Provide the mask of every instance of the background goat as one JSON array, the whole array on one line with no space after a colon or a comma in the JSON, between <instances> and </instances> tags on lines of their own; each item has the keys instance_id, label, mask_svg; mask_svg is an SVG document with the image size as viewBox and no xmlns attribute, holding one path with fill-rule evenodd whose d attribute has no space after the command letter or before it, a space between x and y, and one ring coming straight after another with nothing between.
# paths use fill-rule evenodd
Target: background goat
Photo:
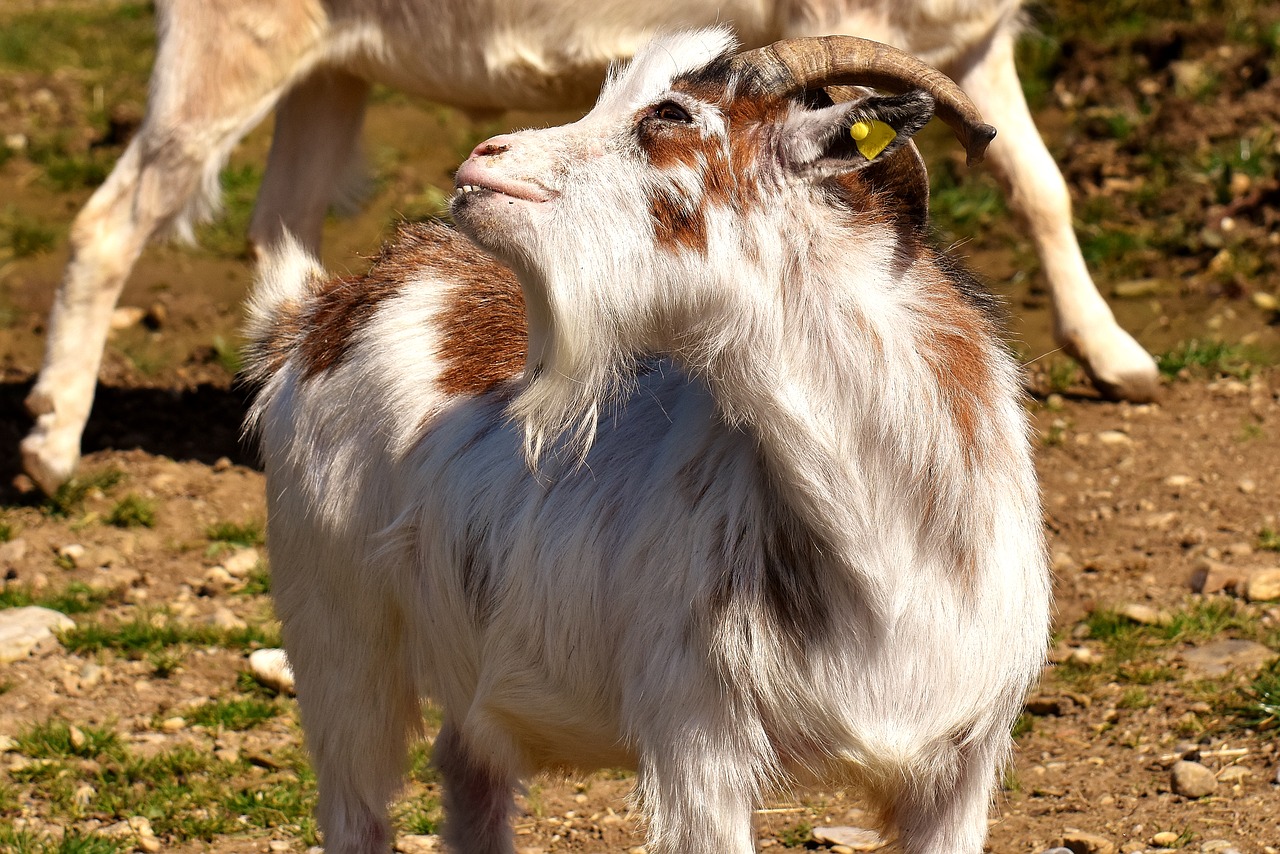
<instances>
[{"instance_id":1,"label":"background goat","mask_svg":"<svg viewBox=\"0 0 1280 854\"><path fill-rule=\"evenodd\" d=\"M138 255L154 234L170 229L189 236L192 221L216 207L219 170L235 143L277 105L275 134L249 236L258 247L269 247L286 229L314 251L319 245L323 218L355 149L370 81L381 81L447 104L473 108L561 108L590 102L609 62L629 55L660 26L731 23L745 44L761 44L779 37L844 32L892 43L950 71L1002 134L991 149L993 162L1010 187L1013 205L1025 215L1048 277L1058 340L1106 393L1139 400L1153 396L1158 378L1153 360L1118 324L1089 277L1072 229L1068 189L1032 124L1013 62L1013 44L1019 21L1019 0L728 0L665 0L653 3L600 3L593 0L466 0L418 0L390 3L372 0L228 0L218 3L159 3L159 47L145 121L108 179L82 210L71 229L71 259L53 305L43 366L26 403L36 425L22 444L23 468L49 493L70 476L76 465L113 306Z\"/></svg>"},{"instance_id":2,"label":"background goat","mask_svg":"<svg viewBox=\"0 0 1280 854\"><path fill-rule=\"evenodd\" d=\"M510 852L513 787L543 767L637 766L637 798L654 852L752 851L751 810L764 789L817 778L862 786L888 813L908 853L981 852L989 799L1025 691L1043 663L1049 598L1040 516L1015 365L1000 344L974 282L927 243L927 174L909 138L937 108L978 158L992 132L950 80L900 53L854 40L812 39L734 57L724 29L668 37L643 50L577 124L490 138L458 170L455 221L501 264L443 226L409 226L361 278L330 279L294 244L272 252L252 301L250 371L262 388L249 416L260 433L267 471L273 587L320 787L318 815L329 854L388 850L387 804L398 786L422 695L439 700L446 716L434 753L444 780L448 835L457 851ZM822 86L868 82L907 93L814 104Z\"/></svg>"}]
</instances>

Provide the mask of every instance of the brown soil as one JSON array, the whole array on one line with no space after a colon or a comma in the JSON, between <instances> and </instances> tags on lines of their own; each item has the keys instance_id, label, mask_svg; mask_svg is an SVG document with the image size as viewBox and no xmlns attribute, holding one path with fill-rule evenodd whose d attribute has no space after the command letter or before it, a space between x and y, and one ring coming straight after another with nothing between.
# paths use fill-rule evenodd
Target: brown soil
<instances>
[{"instance_id":1,"label":"brown soil","mask_svg":"<svg viewBox=\"0 0 1280 854\"><path fill-rule=\"evenodd\" d=\"M45 315L65 257L65 226L89 190L50 190L31 161L0 159L0 197L26 215L61 226L54 251L0 262L0 516L27 545L26 556L6 567L9 585L61 586L108 577L122 589L97 619L123 618L160 604L197 623L224 607L250 622L268 618L269 599L213 590L204 582L210 524L264 519L262 477L239 435L245 400L218 354L218 338L233 342L250 270L244 258L162 245L144 252L121 304L164 308L159 326L138 325L114 334L85 443L85 471L120 470L124 479L65 519L49 515L19 475L16 446L30 425L20 405L38 367ZM1260 531L1280 529L1280 371L1263 368L1244 380L1200 375L1168 384L1158 405L1104 403L1068 372L1054 374L1045 301L1035 265L1015 224L998 216L967 226L982 233L965 251L1009 300L1012 338L1030 361L1031 404L1055 572L1060 649L1103 647L1078 635L1078 622L1095 610L1137 603L1175 610L1196 602L1187 580L1205 558L1239 569L1280 565L1280 554L1258 550ZM1069 41L1053 67L1058 83L1038 110L1082 207L1107 199L1110 219L1130 225L1176 221L1186 242L1175 252L1155 236L1098 273L1101 282L1159 279L1155 293L1115 303L1121 320L1155 351L1192 338L1245 342L1264 356L1280 354L1276 313L1253 295L1277 293L1276 176L1219 170L1143 202L1139 185L1153 179L1150 153L1176 144L1209 147L1271 127L1280 113L1280 84L1256 71L1270 67L1247 47L1216 48L1223 30L1176 22L1128 42L1129 54L1109 53L1085 40ZM992 815L991 849L1038 853L1074 829L1100 834L1125 851L1153 849L1152 835L1173 830L1194 850L1223 839L1245 854L1280 850L1275 729L1246 730L1226 711L1247 670L1207 684L1192 675L1178 657L1190 644L1178 642L1157 653L1168 674L1149 683L1049 667L1041 690L1060 714L1035 717ZM0 667L0 736L50 718L113 726L135 745L214 744L214 733L158 730L154 721L201 698L231 695L244 664L241 652L193 650L170 678L157 678L151 663L107 655L102 682L86 687L75 677L84 661L61 653ZM371 109L369 138L378 182L362 216L328 223L324 256L333 270L359 269L400 211L425 212L471 145L501 126L384 95ZM542 780L521 800L518 845L548 851L617 851L642 844L639 828L625 816L629 777L613 773L576 781ZM760 847L805 842L798 825L867 824L855 797L843 792L805 792L777 798L758 816ZM22 77L0 88L11 103L42 103L51 92L71 137L92 144L84 92L59 80ZM1238 766L1210 797L1192 801L1170 792L1169 769L1177 744L1200 739L1203 762L1216 771ZM300 740L293 714L232 738L244 750L274 751ZM101 521L128 492L157 501L156 526L120 529ZM175 844L171 851L264 851L272 838L304 845L284 832L250 831L215 842ZM1197 70L1169 63L1190 62L1227 83L1210 95L1179 94L1175 81ZM1237 606L1276 637L1280 608L1263 603ZM262 129L238 151L232 165L263 162L268 135ZM1096 129L1114 125L1111 109L1138 115L1138 130L1120 140ZM59 549L73 542L88 550L83 568L63 569L55 561ZM44 7L34 0L0 10Z\"/></svg>"}]
</instances>

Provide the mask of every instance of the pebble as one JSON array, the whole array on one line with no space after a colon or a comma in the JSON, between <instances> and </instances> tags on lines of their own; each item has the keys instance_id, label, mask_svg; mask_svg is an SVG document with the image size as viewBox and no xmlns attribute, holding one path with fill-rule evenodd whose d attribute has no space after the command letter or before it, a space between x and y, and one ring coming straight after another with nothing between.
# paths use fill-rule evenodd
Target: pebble
<instances>
[{"instance_id":1,"label":"pebble","mask_svg":"<svg viewBox=\"0 0 1280 854\"><path fill-rule=\"evenodd\" d=\"M832 851L835 852L835 846L840 846L852 851L872 851L882 847L884 843L879 834L872 830L849 826L837 826L835 827L817 827L812 830L812 835L815 842L832 846Z\"/></svg>"},{"instance_id":2,"label":"pebble","mask_svg":"<svg viewBox=\"0 0 1280 854\"><path fill-rule=\"evenodd\" d=\"M143 576L138 570L125 568L101 568L96 571L88 578L87 583L90 588L96 592L108 594L122 593L143 583Z\"/></svg>"},{"instance_id":3,"label":"pebble","mask_svg":"<svg viewBox=\"0 0 1280 854\"><path fill-rule=\"evenodd\" d=\"M280 693L294 694L294 676L284 649L259 649L250 654L248 661L251 674L262 684Z\"/></svg>"},{"instance_id":4,"label":"pebble","mask_svg":"<svg viewBox=\"0 0 1280 854\"><path fill-rule=\"evenodd\" d=\"M65 545L58 549L57 554L60 557L70 561L73 567L79 568L83 563L87 550L82 544L75 543Z\"/></svg>"},{"instance_id":5,"label":"pebble","mask_svg":"<svg viewBox=\"0 0 1280 854\"><path fill-rule=\"evenodd\" d=\"M247 628L248 624L229 609L224 606L216 609L208 619L208 623L215 628L225 631L241 631Z\"/></svg>"},{"instance_id":6,"label":"pebble","mask_svg":"<svg viewBox=\"0 0 1280 854\"><path fill-rule=\"evenodd\" d=\"M112 313L110 319L110 330L117 331L127 329L139 324L147 313L143 308L136 306L118 306Z\"/></svg>"},{"instance_id":7,"label":"pebble","mask_svg":"<svg viewBox=\"0 0 1280 854\"><path fill-rule=\"evenodd\" d=\"M1074 854L1115 854L1116 848L1115 844L1105 837L1080 831L1066 831L1063 837L1063 846Z\"/></svg>"},{"instance_id":8,"label":"pebble","mask_svg":"<svg viewBox=\"0 0 1280 854\"><path fill-rule=\"evenodd\" d=\"M292 850L292 846L288 841L280 840L271 840L268 844L268 850L274 852L283 852Z\"/></svg>"},{"instance_id":9,"label":"pebble","mask_svg":"<svg viewBox=\"0 0 1280 854\"><path fill-rule=\"evenodd\" d=\"M73 799L74 803L81 807L87 807L91 802L96 793L96 789L92 786L87 784L81 784L75 790L73 794Z\"/></svg>"},{"instance_id":10,"label":"pebble","mask_svg":"<svg viewBox=\"0 0 1280 854\"><path fill-rule=\"evenodd\" d=\"M1226 768L1217 774L1217 778L1221 783L1233 784L1241 782L1244 778L1251 776L1252 772L1249 768L1239 765L1234 765Z\"/></svg>"},{"instance_id":11,"label":"pebble","mask_svg":"<svg viewBox=\"0 0 1280 854\"><path fill-rule=\"evenodd\" d=\"M429 854L440 849L439 837L433 834L429 835L401 834L395 841L394 851L400 854Z\"/></svg>"},{"instance_id":12,"label":"pebble","mask_svg":"<svg viewBox=\"0 0 1280 854\"><path fill-rule=\"evenodd\" d=\"M1239 490L1242 494L1249 495L1253 494L1257 490L1256 482L1251 479L1241 479L1237 485Z\"/></svg>"},{"instance_id":13,"label":"pebble","mask_svg":"<svg viewBox=\"0 0 1280 854\"><path fill-rule=\"evenodd\" d=\"M1133 444L1133 440L1127 434L1120 431L1112 430L1098 432L1096 438L1101 444L1113 446L1129 445Z\"/></svg>"},{"instance_id":14,"label":"pebble","mask_svg":"<svg viewBox=\"0 0 1280 854\"><path fill-rule=\"evenodd\" d=\"M28 552L28 542L23 538L17 538L5 543L0 543L0 565L7 566L13 566L21 562L26 556Z\"/></svg>"},{"instance_id":15,"label":"pebble","mask_svg":"<svg viewBox=\"0 0 1280 854\"><path fill-rule=\"evenodd\" d=\"M1236 671L1252 672L1269 662L1279 654L1268 647L1253 641L1238 639L1225 639L1208 643L1200 647L1184 650L1181 654L1182 662L1192 674L1198 676L1221 676Z\"/></svg>"},{"instance_id":16,"label":"pebble","mask_svg":"<svg viewBox=\"0 0 1280 854\"><path fill-rule=\"evenodd\" d=\"M179 716L175 716L163 720L160 725L161 730L167 733L175 733L185 729L186 725L185 719Z\"/></svg>"},{"instance_id":17,"label":"pebble","mask_svg":"<svg viewBox=\"0 0 1280 854\"><path fill-rule=\"evenodd\" d=\"M1175 764L1171 772L1171 784L1174 792L1185 797L1194 799L1203 797L1214 791L1217 787L1217 781L1212 771L1200 763L1183 760Z\"/></svg>"},{"instance_id":18,"label":"pebble","mask_svg":"<svg viewBox=\"0 0 1280 854\"><path fill-rule=\"evenodd\" d=\"M1166 848L1172 847L1179 839L1179 834L1171 831L1162 831L1154 835L1150 840L1153 845Z\"/></svg>"},{"instance_id":19,"label":"pebble","mask_svg":"<svg viewBox=\"0 0 1280 854\"><path fill-rule=\"evenodd\" d=\"M1245 576L1245 570L1205 558L1196 565L1189 580L1190 587L1196 592L1207 594L1225 591L1233 591L1239 588Z\"/></svg>"},{"instance_id":20,"label":"pebble","mask_svg":"<svg viewBox=\"0 0 1280 854\"><path fill-rule=\"evenodd\" d=\"M1267 601L1280 599L1280 567L1257 569L1250 572L1245 583L1245 596L1248 601Z\"/></svg>"},{"instance_id":21,"label":"pebble","mask_svg":"<svg viewBox=\"0 0 1280 854\"><path fill-rule=\"evenodd\" d=\"M1150 606L1136 603L1131 603L1123 606L1117 611L1120 615L1138 624L1147 625L1167 626L1172 623L1172 616L1167 612L1158 610Z\"/></svg>"},{"instance_id":22,"label":"pebble","mask_svg":"<svg viewBox=\"0 0 1280 854\"><path fill-rule=\"evenodd\" d=\"M214 566L207 571L204 576L204 583L201 587L201 593L207 595L213 594L224 590L234 584L235 579L231 575L223 566Z\"/></svg>"},{"instance_id":23,"label":"pebble","mask_svg":"<svg viewBox=\"0 0 1280 854\"><path fill-rule=\"evenodd\" d=\"M1181 474L1175 474L1165 478L1163 482L1165 485L1176 489L1188 486L1194 482L1194 478Z\"/></svg>"},{"instance_id":24,"label":"pebble","mask_svg":"<svg viewBox=\"0 0 1280 854\"><path fill-rule=\"evenodd\" d=\"M55 649L58 645L54 631L66 631L75 627L74 621L60 612L36 606L0 609L0 665Z\"/></svg>"},{"instance_id":25,"label":"pebble","mask_svg":"<svg viewBox=\"0 0 1280 854\"><path fill-rule=\"evenodd\" d=\"M222 562L221 566L232 578L243 579L260 562L261 558L259 551L255 548L244 548L238 550Z\"/></svg>"}]
</instances>

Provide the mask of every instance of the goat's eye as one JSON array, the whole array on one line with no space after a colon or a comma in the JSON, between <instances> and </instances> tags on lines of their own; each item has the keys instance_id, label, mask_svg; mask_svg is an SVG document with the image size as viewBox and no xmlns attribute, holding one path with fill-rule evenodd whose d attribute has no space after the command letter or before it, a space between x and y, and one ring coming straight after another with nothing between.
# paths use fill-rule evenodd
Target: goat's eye
<instances>
[{"instance_id":1,"label":"goat's eye","mask_svg":"<svg viewBox=\"0 0 1280 854\"><path fill-rule=\"evenodd\" d=\"M692 118L688 112L678 104L672 101L664 101L656 106L653 113L654 117L660 120L668 122L687 124L692 122Z\"/></svg>"}]
</instances>

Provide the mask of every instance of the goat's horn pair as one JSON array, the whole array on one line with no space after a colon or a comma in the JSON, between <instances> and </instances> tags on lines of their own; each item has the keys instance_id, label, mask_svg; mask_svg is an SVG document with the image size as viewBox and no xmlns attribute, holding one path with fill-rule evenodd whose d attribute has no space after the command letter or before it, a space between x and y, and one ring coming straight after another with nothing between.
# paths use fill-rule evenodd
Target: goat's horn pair
<instances>
[{"instance_id":1,"label":"goat's horn pair","mask_svg":"<svg viewBox=\"0 0 1280 854\"><path fill-rule=\"evenodd\" d=\"M733 60L735 69L752 68L766 90L784 95L839 85L863 85L898 93L912 89L923 89L935 98L937 116L950 126L965 148L969 166L982 161L987 146L996 134L995 128L983 122L975 105L949 77L910 54L881 43L849 36L826 36L782 40L768 46L739 54Z\"/></svg>"}]
</instances>

